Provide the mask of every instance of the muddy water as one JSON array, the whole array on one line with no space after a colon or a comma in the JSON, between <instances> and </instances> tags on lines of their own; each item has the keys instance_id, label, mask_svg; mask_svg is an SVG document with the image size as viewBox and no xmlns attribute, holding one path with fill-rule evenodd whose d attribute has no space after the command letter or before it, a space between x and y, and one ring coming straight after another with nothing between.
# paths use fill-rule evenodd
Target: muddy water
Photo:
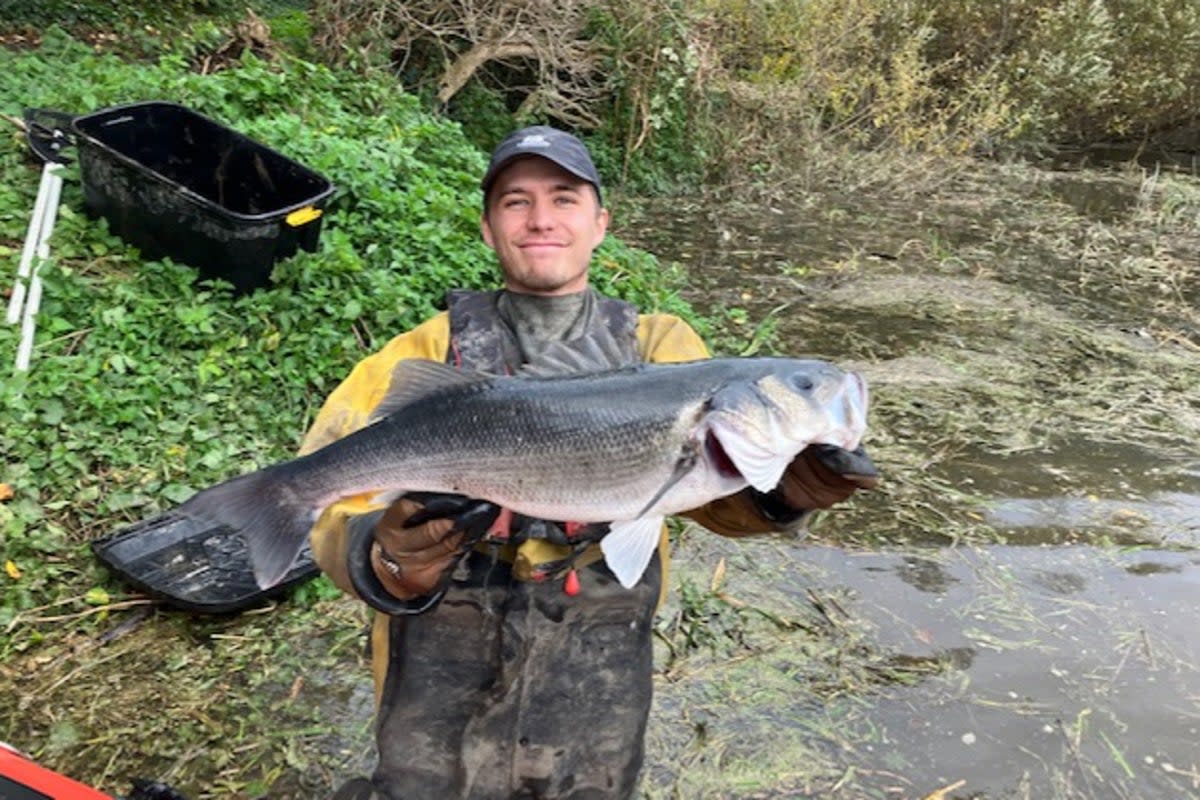
<instances>
[{"instance_id":1,"label":"muddy water","mask_svg":"<svg viewBox=\"0 0 1200 800\"><path fill-rule=\"evenodd\" d=\"M776 206L657 204L628 217L620 235L686 267L691 300L710 310L740 308L742 341L764 320L775 327L778 350L850 363L872 381L875 406L867 444L887 475L886 488L821 518L807 538L728 541L689 529L676 547L676 593L663 616L657 707L651 723L649 797L1134 798L1200 797L1200 448L1200 358L1194 223L1170 210L1196 191L1186 176L1164 186L1132 173L995 167L968 171L929 193L900 198L808 194Z\"/></svg>"}]
</instances>

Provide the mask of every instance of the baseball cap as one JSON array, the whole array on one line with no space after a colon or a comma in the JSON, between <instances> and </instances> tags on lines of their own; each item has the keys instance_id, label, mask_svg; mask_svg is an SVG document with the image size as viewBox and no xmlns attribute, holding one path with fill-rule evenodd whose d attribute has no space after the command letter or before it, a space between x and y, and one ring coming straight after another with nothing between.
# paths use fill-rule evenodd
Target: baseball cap
<instances>
[{"instance_id":1,"label":"baseball cap","mask_svg":"<svg viewBox=\"0 0 1200 800\"><path fill-rule=\"evenodd\" d=\"M551 161L568 172L594 185L599 199L601 184L600 178L586 147L578 138L566 132L547 126L538 125L520 129L507 136L493 151L489 165L481 184L485 199L499 172L515 159L526 156L538 156Z\"/></svg>"}]
</instances>

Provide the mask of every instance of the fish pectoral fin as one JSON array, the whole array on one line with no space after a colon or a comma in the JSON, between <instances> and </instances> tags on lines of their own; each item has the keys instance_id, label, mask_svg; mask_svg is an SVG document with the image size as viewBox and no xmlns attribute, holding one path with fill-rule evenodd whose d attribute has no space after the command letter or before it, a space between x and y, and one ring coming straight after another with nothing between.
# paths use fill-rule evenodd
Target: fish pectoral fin
<instances>
[{"instance_id":1,"label":"fish pectoral fin","mask_svg":"<svg viewBox=\"0 0 1200 800\"><path fill-rule=\"evenodd\" d=\"M651 499L638 513L638 518L642 517L658 503L668 491L686 476L695 466L699 458L697 449L694 445L690 444L683 449L672 473Z\"/></svg>"},{"instance_id":2,"label":"fish pectoral fin","mask_svg":"<svg viewBox=\"0 0 1200 800\"><path fill-rule=\"evenodd\" d=\"M601 540L600 546L608 566L624 588L632 588L641 578L661 538L663 521L661 515L610 523L610 533Z\"/></svg>"},{"instance_id":3,"label":"fish pectoral fin","mask_svg":"<svg viewBox=\"0 0 1200 800\"><path fill-rule=\"evenodd\" d=\"M772 443L764 444L753 441L743 433L721 424L720 420L714 420L711 424L711 433L716 439L738 472L752 487L761 492L769 492L777 486L795 454L777 450Z\"/></svg>"},{"instance_id":4,"label":"fish pectoral fin","mask_svg":"<svg viewBox=\"0 0 1200 800\"><path fill-rule=\"evenodd\" d=\"M370 415L368 422L373 423L411 403L438 390L454 386L465 386L488 382L494 378L483 374L459 370L447 364L427 359L401 359L393 369L388 387L383 398Z\"/></svg>"}]
</instances>

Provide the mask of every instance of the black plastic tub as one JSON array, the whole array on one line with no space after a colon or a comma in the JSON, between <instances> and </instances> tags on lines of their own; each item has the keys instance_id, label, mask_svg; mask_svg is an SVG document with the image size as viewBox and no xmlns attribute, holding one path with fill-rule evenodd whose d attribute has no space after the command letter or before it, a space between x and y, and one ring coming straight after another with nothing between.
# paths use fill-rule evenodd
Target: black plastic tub
<instances>
[{"instance_id":1,"label":"black plastic tub","mask_svg":"<svg viewBox=\"0 0 1200 800\"><path fill-rule=\"evenodd\" d=\"M150 101L105 109L73 119L86 207L90 213L107 218L112 232L140 248L145 259L166 257L198 268L203 277L224 279L241 292L267 285L273 264L302 248L312 252L318 244L323 210L335 187L320 174L245 136L177 103Z\"/></svg>"},{"instance_id":2,"label":"black plastic tub","mask_svg":"<svg viewBox=\"0 0 1200 800\"><path fill-rule=\"evenodd\" d=\"M172 511L109 534L92 542L93 551L100 561L124 582L172 607L200 614L225 614L252 608L319 574L307 545L283 579L269 590L260 590L254 578L247 544L242 534L223 526L210 526Z\"/></svg>"}]
</instances>

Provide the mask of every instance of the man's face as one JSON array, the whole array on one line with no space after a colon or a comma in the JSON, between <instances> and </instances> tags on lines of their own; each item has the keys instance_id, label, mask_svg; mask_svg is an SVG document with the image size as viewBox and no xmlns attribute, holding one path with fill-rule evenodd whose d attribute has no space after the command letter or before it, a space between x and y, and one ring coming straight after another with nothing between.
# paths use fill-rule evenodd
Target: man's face
<instances>
[{"instance_id":1,"label":"man's face","mask_svg":"<svg viewBox=\"0 0 1200 800\"><path fill-rule=\"evenodd\" d=\"M543 295L561 295L580 291L587 287L589 263L594 250L604 238L609 220L608 210L600 208L596 192L591 185L544 158L531 157L515 160L500 173L491 187L481 223L483 239L496 253L505 276L506 289L521 293Z\"/></svg>"}]
</instances>

